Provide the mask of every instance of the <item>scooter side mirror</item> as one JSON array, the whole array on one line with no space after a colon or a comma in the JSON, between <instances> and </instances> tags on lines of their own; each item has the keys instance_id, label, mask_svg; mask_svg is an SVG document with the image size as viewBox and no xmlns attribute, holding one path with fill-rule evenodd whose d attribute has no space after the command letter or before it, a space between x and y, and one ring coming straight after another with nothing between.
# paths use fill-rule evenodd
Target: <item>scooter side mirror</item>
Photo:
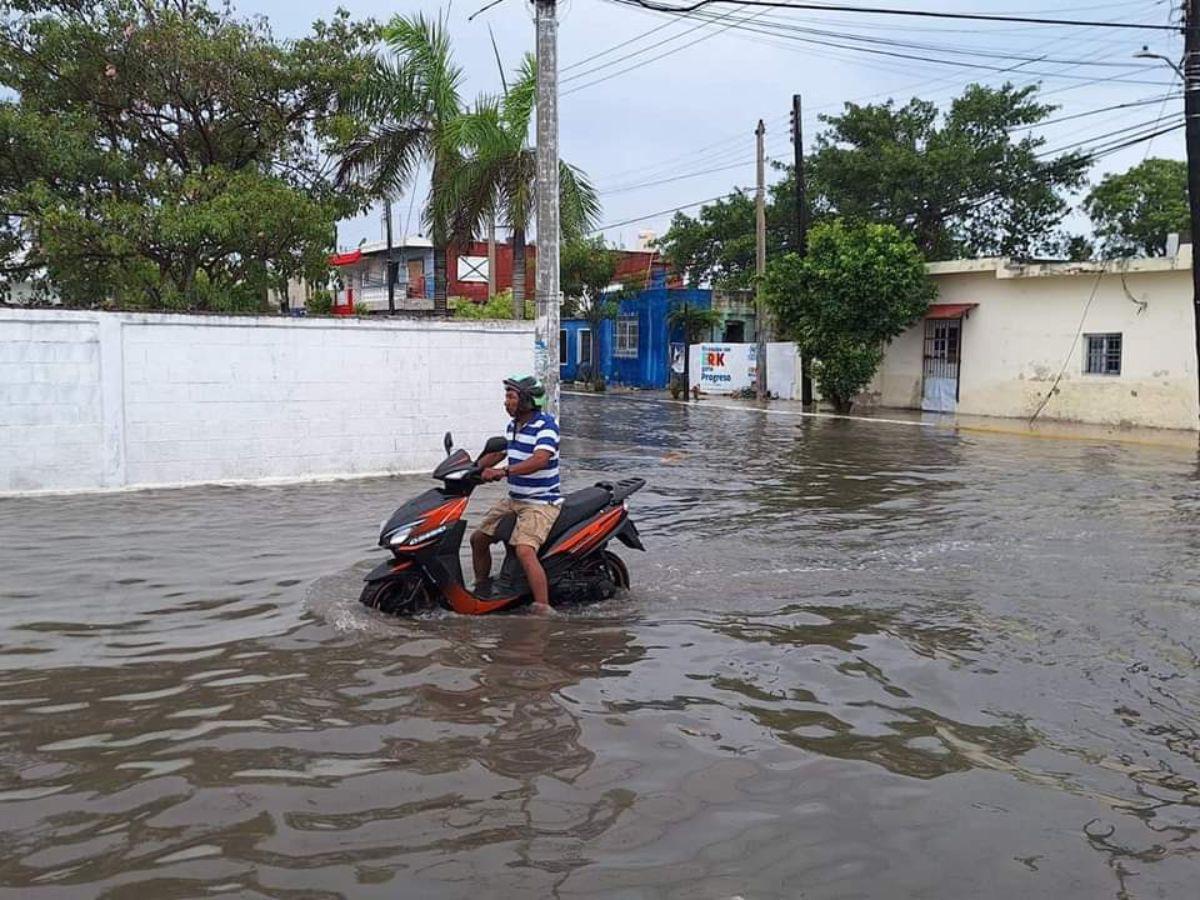
<instances>
[{"instance_id":1,"label":"scooter side mirror","mask_svg":"<svg viewBox=\"0 0 1200 900\"><path fill-rule=\"evenodd\" d=\"M453 440L451 432L447 431L444 436L443 445L447 456L451 455L453 448Z\"/></svg>"},{"instance_id":2,"label":"scooter side mirror","mask_svg":"<svg viewBox=\"0 0 1200 900\"><path fill-rule=\"evenodd\" d=\"M505 437L494 436L488 439L483 450L485 455L506 452L508 447L508 443Z\"/></svg>"}]
</instances>

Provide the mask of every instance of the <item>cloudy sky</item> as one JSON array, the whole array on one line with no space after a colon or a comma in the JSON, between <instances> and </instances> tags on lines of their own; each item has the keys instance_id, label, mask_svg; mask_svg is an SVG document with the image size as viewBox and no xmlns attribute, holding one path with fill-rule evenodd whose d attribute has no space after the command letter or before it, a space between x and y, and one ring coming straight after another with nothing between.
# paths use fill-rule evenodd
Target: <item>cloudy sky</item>
<instances>
[{"instance_id":1,"label":"cloudy sky","mask_svg":"<svg viewBox=\"0 0 1200 900\"><path fill-rule=\"evenodd\" d=\"M969 83L1041 83L1046 100L1060 106L1053 119L1067 119L1043 128L1048 149L1100 150L1183 121L1180 84L1166 63L1132 57L1143 46L1178 60L1183 42L1176 32L1106 28L1097 23L1124 22L1163 25L1179 21L1178 0L949 0L937 10L1078 20L1098 24L1054 26L883 16L717 4L686 17L655 13L611 0L568 0L560 6L560 150L564 158L586 170L602 194L604 232L612 242L633 247L641 230L664 233L674 208L692 205L754 181L754 127L761 117L767 124L767 156L790 161L792 151L787 132L792 93L804 96L804 140L809 147L820 126L818 115L839 110L845 102L905 101L914 96L945 103ZM467 22L487 0L455 0L446 4L357 0L300 4L283 0L240 0L239 10L266 16L279 36L298 36L340 4L354 16L382 18L412 12L446 15L453 29L456 56L466 75L465 97L501 89L489 28L509 71L534 44L533 6L524 0L507 0ZM1182 129L1101 157L1091 179L1137 164L1147 155L1184 158ZM342 225L341 242L347 246L382 237L379 211ZM396 234L419 232L423 184L395 207ZM899 9L931 9L913 0L864 0L861 5ZM1086 224L1078 215L1071 222L1079 230Z\"/></svg>"}]
</instances>

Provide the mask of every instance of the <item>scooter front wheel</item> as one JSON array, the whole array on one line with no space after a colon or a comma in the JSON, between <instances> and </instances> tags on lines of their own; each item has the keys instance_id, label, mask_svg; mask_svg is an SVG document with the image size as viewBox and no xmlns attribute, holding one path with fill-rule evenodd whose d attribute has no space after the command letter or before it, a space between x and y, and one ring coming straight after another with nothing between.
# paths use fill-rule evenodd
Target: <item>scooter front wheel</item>
<instances>
[{"instance_id":1,"label":"scooter front wheel","mask_svg":"<svg viewBox=\"0 0 1200 900\"><path fill-rule=\"evenodd\" d=\"M366 583L360 595L360 603L390 615L409 616L434 606L434 596L429 586L423 578L417 577L387 579Z\"/></svg>"}]
</instances>

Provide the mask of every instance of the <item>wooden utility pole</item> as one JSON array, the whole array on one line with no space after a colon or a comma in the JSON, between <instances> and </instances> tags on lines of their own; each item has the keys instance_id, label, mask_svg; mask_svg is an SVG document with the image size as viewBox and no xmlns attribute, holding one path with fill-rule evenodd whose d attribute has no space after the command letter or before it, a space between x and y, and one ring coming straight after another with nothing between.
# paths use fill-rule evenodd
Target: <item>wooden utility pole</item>
<instances>
[{"instance_id":1,"label":"wooden utility pole","mask_svg":"<svg viewBox=\"0 0 1200 900\"><path fill-rule=\"evenodd\" d=\"M496 294L496 216L493 212L487 219L487 299L491 300Z\"/></svg>"},{"instance_id":2,"label":"wooden utility pole","mask_svg":"<svg viewBox=\"0 0 1200 900\"><path fill-rule=\"evenodd\" d=\"M547 409L557 417L559 410L560 249L559 186L557 48L556 0L535 0L537 68L536 135L537 239L536 278L535 371L547 394Z\"/></svg>"},{"instance_id":3,"label":"wooden utility pole","mask_svg":"<svg viewBox=\"0 0 1200 900\"><path fill-rule=\"evenodd\" d=\"M802 96L796 93L793 97L792 122L792 139L794 148L795 216L795 241L796 253L802 257L806 255L807 247L808 214L806 200L806 185L803 152L802 121ZM807 406L813 403L813 394L810 361L806 352L801 354L801 383L802 403Z\"/></svg>"},{"instance_id":4,"label":"wooden utility pole","mask_svg":"<svg viewBox=\"0 0 1200 900\"><path fill-rule=\"evenodd\" d=\"M1200 240L1200 0L1187 0L1185 8L1185 38L1183 68L1184 84L1185 129L1192 256L1193 309L1197 363L1198 391L1200 391L1200 260L1197 245Z\"/></svg>"},{"instance_id":5,"label":"wooden utility pole","mask_svg":"<svg viewBox=\"0 0 1200 900\"><path fill-rule=\"evenodd\" d=\"M767 317L762 278L765 274L766 258L765 179L765 151L764 147L765 127L763 121L759 120L756 130L756 322L756 396L759 401L767 399Z\"/></svg>"},{"instance_id":6,"label":"wooden utility pole","mask_svg":"<svg viewBox=\"0 0 1200 900\"><path fill-rule=\"evenodd\" d=\"M385 198L384 203L386 246L385 279L387 286L389 315L395 315L396 311L395 302L395 280L393 266L393 239L392 206L390 198Z\"/></svg>"}]
</instances>

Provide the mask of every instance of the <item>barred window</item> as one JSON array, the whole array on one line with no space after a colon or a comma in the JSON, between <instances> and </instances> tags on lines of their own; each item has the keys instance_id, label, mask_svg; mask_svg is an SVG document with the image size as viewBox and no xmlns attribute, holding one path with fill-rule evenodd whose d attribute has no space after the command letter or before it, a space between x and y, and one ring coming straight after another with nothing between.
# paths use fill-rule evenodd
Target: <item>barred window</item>
<instances>
[{"instance_id":1,"label":"barred window","mask_svg":"<svg viewBox=\"0 0 1200 900\"><path fill-rule=\"evenodd\" d=\"M614 357L625 358L638 358L639 332L639 321L637 316L622 316L616 320L616 336L614 352Z\"/></svg>"},{"instance_id":2,"label":"barred window","mask_svg":"<svg viewBox=\"0 0 1200 900\"><path fill-rule=\"evenodd\" d=\"M579 333L579 354L578 363L582 366L591 366L593 362L593 344L592 333L590 329L581 329Z\"/></svg>"},{"instance_id":3,"label":"barred window","mask_svg":"<svg viewBox=\"0 0 1200 900\"><path fill-rule=\"evenodd\" d=\"M1086 343L1085 373L1089 374L1112 375L1120 375L1122 358L1122 334L1118 333L1094 334L1085 335Z\"/></svg>"}]
</instances>

